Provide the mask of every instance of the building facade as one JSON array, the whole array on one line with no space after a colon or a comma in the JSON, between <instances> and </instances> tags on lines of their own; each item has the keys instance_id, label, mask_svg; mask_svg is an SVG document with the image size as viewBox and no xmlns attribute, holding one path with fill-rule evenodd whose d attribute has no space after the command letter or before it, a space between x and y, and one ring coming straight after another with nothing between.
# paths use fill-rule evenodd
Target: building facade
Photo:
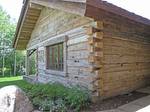
<instances>
[{"instance_id":1,"label":"building facade","mask_svg":"<svg viewBox=\"0 0 150 112\"><path fill-rule=\"evenodd\" d=\"M60 0L56 1L50 0L49 1L43 0L26 0L23 7L18 24L16 35L14 43L14 48L22 50L27 50L27 75L30 75L29 71L30 67L30 63L29 58L32 54L32 53L36 53L36 74L38 82L47 83L52 82L61 83L65 85L78 85L82 87L88 88L91 92L93 97L99 97L102 99L130 92L141 87L145 86L149 84L150 74L150 22L149 20L131 13L118 7L103 1L97 0L86 0L88 1L80 0L79 1L73 0Z\"/></svg>"}]
</instances>

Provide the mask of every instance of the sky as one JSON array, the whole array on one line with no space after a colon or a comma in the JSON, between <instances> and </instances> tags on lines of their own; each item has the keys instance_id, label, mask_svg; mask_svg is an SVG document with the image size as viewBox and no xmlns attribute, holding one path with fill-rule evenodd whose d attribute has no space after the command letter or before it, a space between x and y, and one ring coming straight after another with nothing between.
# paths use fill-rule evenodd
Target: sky
<instances>
[{"instance_id":1,"label":"sky","mask_svg":"<svg viewBox=\"0 0 150 112\"><path fill-rule=\"evenodd\" d=\"M106 0L109 2L114 4L127 10L134 13L142 16L146 18L150 19L150 0Z\"/></svg>"},{"instance_id":2,"label":"sky","mask_svg":"<svg viewBox=\"0 0 150 112\"><path fill-rule=\"evenodd\" d=\"M150 12L149 14L150 8L150 0L105 0L107 1L125 9L131 12L133 12L146 18L149 18L150 20ZM17 20L19 18L20 12L22 5L23 0L0 0L0 4L3 8L11 17L16 19Z\"/></svg>"},{"instance_id":3,"label":"sky","mask_svg":"<svg viewBox=\"0 0 150 112\"><path fill-rule=\"evenodd\" d=\"M11 19L16 19L16 22L18 20L22 6L23 0L0 0L0 6L2 6L2 8L13 18Z\"/></svg>"}]
</instances>

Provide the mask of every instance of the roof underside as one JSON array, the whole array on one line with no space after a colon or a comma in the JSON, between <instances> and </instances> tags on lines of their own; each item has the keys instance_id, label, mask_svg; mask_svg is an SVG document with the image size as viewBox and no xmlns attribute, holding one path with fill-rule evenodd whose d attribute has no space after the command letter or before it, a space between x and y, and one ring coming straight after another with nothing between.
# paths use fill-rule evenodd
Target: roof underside
<instances>
[{"instance_id":1,"label":"roof underside","mask_svg":"<svg viewBox=\"0 0 150 112\"><path fill-rule=\"evenodd\" d=\"M26 0L24 5L22 9L22 10L18 23L15 36L13 47L18 50L25 50L28 43L30 39L32 32L33 31L37 21L40 15L41 11L43 8L44 7L49 7L55 9L63 10L69 12L69 13L73 13L75 14L84 16L85 12L85 0L76 0L78 1L72 0L30 0ZM47 2L52 1L49 3Z\"/></svg>"},{"instance_id":2,"label":"roof underside","mask_svg":"<svg viewBox=\"0 0 150 112\"><path fill-rule=\"evenodd\" d=\"M31 36L31 34L33 30L38 19L41 12L42 6L38 6L34 4L30 4L30 6L28 5L22 10L24 14L24 15L21 16L19 20L17 30L19 31L16 31L16 37L14 43L15 46L14 47L19 50L21 50L25 49Z\"/></svg>"},{"instance_id":3,"label":"roof underside","mask_svg":"<svg viewBox=\"0 0 150 112\"><path fill-rule=\"evenodd\" d=\"M90 14L92 11L89 11L89 9L91 10L95 10L100 9L104 11L108 12L112 14L118 15L127 19L134 21L143 25L150 26L150 22L149 20L142 17L129 12L125 10L113 5L106 2L104 2L100 0L30 0L26 0L22 9L22 10L19 21L17 26L15 38L14 42L13 47L19 50L25 50L27 45L29 41L33 30L40 15L41 11L43 7L50 7L50 8L62 10L70 13L77 14L83 16L91 17L95 19L96 19L96 15L95 17L94 13ZM89 8L87 7L90 6L94 9ZM98 12L99 15L102 13Z\"/></svg>"}]
</instances>

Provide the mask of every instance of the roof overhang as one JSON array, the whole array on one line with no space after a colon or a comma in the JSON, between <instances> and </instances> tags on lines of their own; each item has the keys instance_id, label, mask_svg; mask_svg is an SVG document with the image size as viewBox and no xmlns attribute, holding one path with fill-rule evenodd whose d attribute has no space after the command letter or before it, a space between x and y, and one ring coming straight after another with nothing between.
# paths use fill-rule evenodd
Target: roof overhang
<instances>
[{"instance_id":1,"label":"roof overhang","mask_svg":"<svg viewBox=\"0 0 150 112\"><path fill-rule=\"evenodd\" d=\"M20 17L20 19L19 19L16 31L15 38L13 46L14 48L22 50L26 49L26 47L28 43L31 36L33 30L40 15L41 11L43 7L47 7L51 8L65 11L71 13L75 14L92 18L96 20L98 20L108 18L113 18L113 15L127 19L130 21L134 21L134 22L139 24L144 25L149 28L150 28L150 20L134 14L121 8L109 3L99 0L25 0Z\"/></svg>"},{"instance_id":2,"label":"roof overhang","mask_svg":"<svg viewBox=\"0 0 150 112\"><path fill-rule=\"evenodd\" d=\"M82 3L86 3L87 0L61 0L64 1L71 2Z\"/></svg>"},{"instance_id":3,"label":"roof overhang","mask_svg":"<svg viewBox=\"0 0 150 112\"><path fill-rule=\"evenodd\" d=\"M29 2L36 4L47 7L60 10L71 13L83 16L85 15L86 8L86 4L85 0L76 0L78 1L72 0L32 0Z\"/></svg>"},{"instance_id":4,"label":"roof overhang","mask_svg":"<svg viewBox=\"0 0 150 112\"><path fill-rule=\"evenodd\" d=\"M22 8L21 14L18 22L16 30L15 37L13 45L14 48L19 50L23 50L25 49L28 42L31 36L31 34L39 17L41 10L44 7L36 4L30 3L28 2L30 1L26 0Z\"/></svg>"},{"instance_id":5,"label":"roof overhang","mask_svg":"<svg viewBox=\"0 0 150 112\"><path fill-rule=\"evenodd\" d=\"M96 9L100 9L106 12L112 13L113 14L118 15L125 18L142 24L149 25L150 27L150 20L148 20L148 19L141 16L137 15L134 13L128 11L117 6L112 4L105 1L99 0L87 0L87 5L94 7ZM88 9L88 6L87 7Z\"/></svg>"},{"instance_id":6,"label":"roof overhang","mask_svg":"<svg viewBox=\"0 0 150 112\"><path fill-rule=\"evenodd\" d=\"M85 15L86 7L85 0L80 0L74 1L76 0L25 0L24 4L22 8L21 14L18 22L16 30L15 37L13 45L14 48L20 50L25 50L27 45L29 41L33 30L40 15L41 11L43 7L47 7L51 8L65 11L71 13L83 16Z\"/></svg>"}]
</instances>

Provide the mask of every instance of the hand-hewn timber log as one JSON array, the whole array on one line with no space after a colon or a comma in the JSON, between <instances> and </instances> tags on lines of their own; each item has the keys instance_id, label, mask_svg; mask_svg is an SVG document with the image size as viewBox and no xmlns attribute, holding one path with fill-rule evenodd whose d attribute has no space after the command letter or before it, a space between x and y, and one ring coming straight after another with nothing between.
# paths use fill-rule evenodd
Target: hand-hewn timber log
<instances>
[{"instance_id":1,"label":"hand-hewn timber log","mask_svg":"<svg viewBox=\"0 0 150 112\"><path fill-rule=\"evenodd\" d=\"M72 13L83 16L85 15L86 5L87 4L82 3L68 2L56 0L55 1L53 0L31 0L31 3L33 3L44 6L60 10L65 11L71 13Z\"/></svg>"},{"instance_id":2,"label":"hand-hewn timber log","mask_svg":"<svg viewBox=\"0 0 150 112\"><path fill-rule=\"evenodd\" d=\"M94 28L102 30L104 25L103 26L103 22L101 21L96 21L92 23L92 25Z\"/></svg>"},{"instance_id":3,"label":"hand-hewn timber log","mask_svg":"<svg viewBox=\"0 0 150 112\"><path fill-rule=\"evenodd\" d=\"M93 44L98 43L102 41L99 39L94 37L90 37L89 39L88 37L88 43L91 45L95 45Z\"/></svg>"},{"instance_id":4,"label":"hand-hewn timber log","mask_svg":"<svg viewBox=\"0 0 150 112\"><path fill-rule=\"evenodd\" d=\"M71 2L82 3L86 3L86 0L61 0L64 1Z\"/></svg>"},{"instance_id":5,"label":"hand-hewn timber log","mask_svg":"<svg viewBox=\"0 0 150 112\"><path fill-rule=\"evenodd\" d=\"M103 34L104 36L103 32L95 32L93 35L93 37L100 39L103 39Z\"/></svg>"},{"instance_id":6,"label":"hand-hewn timber log","mask_svg":"<svg viewBox=\"0 0 150 112\"><path fill-rule=\"evenodd\" d=\"M93 46L90 46L89 49L90 53L92 53L102 51L102 48Z\"/></svg>"},{"instance_id":7,"label":"hand-hewn timber log","mask_svg":"<svg viewBox=\"0 0 150 112\"><path fill-rule=\"evenodd\" d=\"M97 56L90 55L88 59L90 63L94 63L98 61L99 63L101 61L101 57Z\"/></svg>"},{"instance_id":8,"label":"hand-hewn timber log","mask_svg":"<svg viewBox=\"0 0 150 112\"><path fill-rule=\"evenodd\" d=\"M91 73L99 70L104 66L100 65L98 67L94 66L88 68L88 71L92 72Z\"/></svg>"},{"instance_id":9,"label":"hand-hewn timber log","mask_svg":"<svg viewBox=\"0 0 150 112\"><path fill-rule=\"evenodd\" d=\"M103 31L94 27L90 26L91 27L84 27L86 31L87 36L88 35L92 35L97 32L99 32Z\"/></svg>"},{"instance_id":10,"label":"hand-hewn timber log","mask_svg":"<svg viewBox=\"0 0 150 112\"><path fill-rule=\"evenodd\" d=\"M43 8L43 6L37 4L31 3L30 2L30 7L34 9L42 10Z\"/></svg>"}]
</instances>

